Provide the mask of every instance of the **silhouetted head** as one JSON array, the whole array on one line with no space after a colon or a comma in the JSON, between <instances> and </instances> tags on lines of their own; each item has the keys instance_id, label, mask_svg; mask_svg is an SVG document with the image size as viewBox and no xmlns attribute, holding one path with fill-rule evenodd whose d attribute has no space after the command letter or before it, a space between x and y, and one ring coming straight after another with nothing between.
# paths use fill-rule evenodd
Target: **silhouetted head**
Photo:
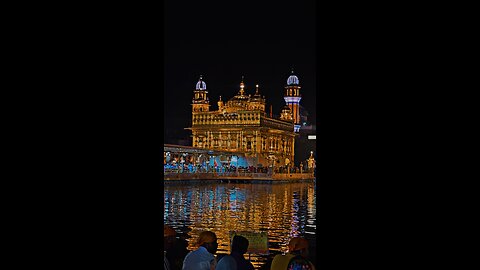
<instances>
[{"instance_id":1,"label":"silhouetted head","mask_svg":"<svg viewBox=\"0 0 480 270\"><path fill-rule=\"evenodd\" d=\"M205 247L210 253L215 254L217 250L218 246L216 234L210 231L203 231L205 232L201 232L197 241L197 245Z\"/></svg>"},{"instance_id":2,"label":"silhouetted head","mask_svg":"<svg viewBox=\"0 0 480 270\"><path fill-rule=\"evenodd\" d=\"M291 253L296 253L306 257L308 256L308 242L306 239L299 237L295 237L291 239L288 245L289 251Z\"/></svg>"},{"instance_id":3,"label":"silhouetted head","mask_svg":"<svg viewBox=\"0 0 480 270\"><path fill-rule=\"evenodd\" d=\"M242 255L246 253L248 249L249 243L248 239L245 238L245 237L237 235L235 235L232 241L232 252L236 252L242 254Z\"/></svg>"}]
</instances>

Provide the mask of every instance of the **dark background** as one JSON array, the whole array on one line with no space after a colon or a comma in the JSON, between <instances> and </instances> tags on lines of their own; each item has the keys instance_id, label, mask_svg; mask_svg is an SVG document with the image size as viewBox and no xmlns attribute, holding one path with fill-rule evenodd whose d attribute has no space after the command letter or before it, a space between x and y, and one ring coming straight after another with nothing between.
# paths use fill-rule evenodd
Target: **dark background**
<instances>
[{"instance_id":1,"label":"dark background","mask_svg":"<svg viewBox=\"0 0 480 270\"><path fill-rule=\"evenodd\" d=\"M318 90L316 82L316 12L315 1L307 0L292 2L278 2L274 3L263 1L221 2L203 1L193 2L186 5L181 1L164 1L164 69L165 79L163 84L164 124L165 143L177 143L178 138L189 139L190 132L182 129L191 126L191 102L196 84L201 74L206 83L212 111L218 109L217 102L221 94L223 102L238 94L241 77L245 75L246 94L255 94L255 84L259 84L259 92L267 97L266 111L270 114L270 104L274 115L279 115L281 109L285 104L283 97L285 84L292 68L300 80L302 97L301 104L309 113L309 122L316 122L316 94Z\"/></svg>"},{"instance_id":2,"label":"dark background","mask_svg":"<svg viewBox=\"0 0 480 270\"><path fill-rule=\"evenodd\" d=\"M311 113L315 104L321 124L317 139L321 140L318 163L318 263L324 269L363 267L383 269L398 265L410 268L420 265L445 264L452 257L449 251L465 244L452 243L451 239L470 239L459 235L465 228L450 227L452 221L463 226L457 211L472 203L451 206L467 188L452 191L452 181L472 178L460 176L465 166L458 168L454 160L465 158L463 153L452 153L454 149L467 148L458 121L466 115L458 115L452 96L457 89L471 89L460 85L467 72L459 76L454 71L467 67L450 59L469 59L459 33L466 25L454 25L450 6L438 12L430 5L345 3L320 1L315 11L302 6L308 2L292 1L287 5L276 1L257 7L246 2L215 4L182 1L182 8L167 7L163 18L162 5L127 4L71 6L35 8L29 11L25 5L7 27L21 26L14 37L5 39L6 55L14 57L7 71L18 71L12 86L5 86L3 101L14 108L7 108L6 118L17 125L3 128L5 134L13 133L15 138L3 140L14 151L4 154L10 162L21 163L11 174L5 173L5 184L18 185L4 190L15 195L6 205L16 216L4 219L19 231L6 231L15 238L11 250L24 251L17 261L63 269L72 265L90 267L147 269L160 267L162 213L161 153L164 131L164 90L184 98L185 120L178 120L178 127L183 128L190 115L191 94L200 74L204 74L213 102L221 91L237 92L240 77L244 74L248 91L258 82L276 111L283 99L266 91L281 92L292 64L303 86L303 103ZM307 28L314 27L309 14L316 14L316 65L308 61L310 44L299 39L314 39ZM160 30L172 20L181 30ZM211 63L212 53L226 47L221 57ZM239 40L249 50L231 50ZM316 103L306 97L318 88ZM202 45L202 37L217 41L208 45ZM188 50L192 45L203 47L203 51ZM256 46L263 47L260 54L253 56ZM263 46L255 45L255 39L263 38ZM457 267L465 256L453 262ZM295 40L301 47L291 48ZM163 54L173 49L170 57ZM457 103L464 105L465 96ZM182 65L194 68L185 71Z\"/></svg>"}]
</instances>

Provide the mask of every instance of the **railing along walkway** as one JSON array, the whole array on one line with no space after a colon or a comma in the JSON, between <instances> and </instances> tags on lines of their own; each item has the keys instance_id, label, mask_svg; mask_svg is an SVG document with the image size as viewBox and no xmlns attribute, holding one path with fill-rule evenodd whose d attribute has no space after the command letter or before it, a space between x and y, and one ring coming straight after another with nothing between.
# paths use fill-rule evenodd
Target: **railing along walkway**
<instances>
[{"instance_id":1,"label":"railing along walkway","mask_svg":"<svg viewBox=\"0 0 480 270\"><path fill-rule=\"evenodd\" d=\"M196 173L186 172L181 173L173 172L165 172L164 176L164 180L217 180L215 179L222 180L313 180L314 176L313 173L306 172L302 173L263 173L241 172L194 172Z\"/></svg>"}]
</instances>

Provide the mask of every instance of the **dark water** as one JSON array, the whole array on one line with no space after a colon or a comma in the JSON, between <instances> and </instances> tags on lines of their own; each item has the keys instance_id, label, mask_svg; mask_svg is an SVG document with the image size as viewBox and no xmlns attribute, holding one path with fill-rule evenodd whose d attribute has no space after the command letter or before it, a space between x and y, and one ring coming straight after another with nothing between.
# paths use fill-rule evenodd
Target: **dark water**
<instances>
[{"instance_id":1,"label":"dark water","mask_svg":"<svg viewBox=\"0 0 480 270\"><path fill-rule=\"evenodd\" d=\"M262 184L205 183L192 185L164 185L164 196L165 201L164 214L164 223L174 228L179 236L185 237L189 243L189 250L197 249L194 245L199 233L204 230L210 230L216 233L219 243L217 254L226 254L230 252L229 231L255 231L268 233L269 250L270 254L277 254L287 251L287 244L292 237L299 236L307 238L311 245L315 244L316 212L316 192L314 183ZM267 259L265 255L251 254L250 259L257 270L263 265Z\"/></svg>"}]
</instances>

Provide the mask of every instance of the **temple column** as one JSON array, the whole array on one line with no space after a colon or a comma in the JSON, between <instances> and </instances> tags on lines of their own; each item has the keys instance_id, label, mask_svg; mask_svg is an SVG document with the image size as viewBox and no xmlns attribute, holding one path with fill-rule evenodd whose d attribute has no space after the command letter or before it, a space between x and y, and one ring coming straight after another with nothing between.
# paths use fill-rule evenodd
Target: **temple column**
<instances>
[{"instance_id":1,"label":"temple column","mask_svg":"<svg viewBox=\"0 0 480 270\"><path fill-rule=\"evenodd\" d=\"M294 153L293 155L294 151L294 140L292 137L292 143L291 141L292 148L291 152L292 160L292 164L294 161Z\"/></svg>"}]
</instances>

